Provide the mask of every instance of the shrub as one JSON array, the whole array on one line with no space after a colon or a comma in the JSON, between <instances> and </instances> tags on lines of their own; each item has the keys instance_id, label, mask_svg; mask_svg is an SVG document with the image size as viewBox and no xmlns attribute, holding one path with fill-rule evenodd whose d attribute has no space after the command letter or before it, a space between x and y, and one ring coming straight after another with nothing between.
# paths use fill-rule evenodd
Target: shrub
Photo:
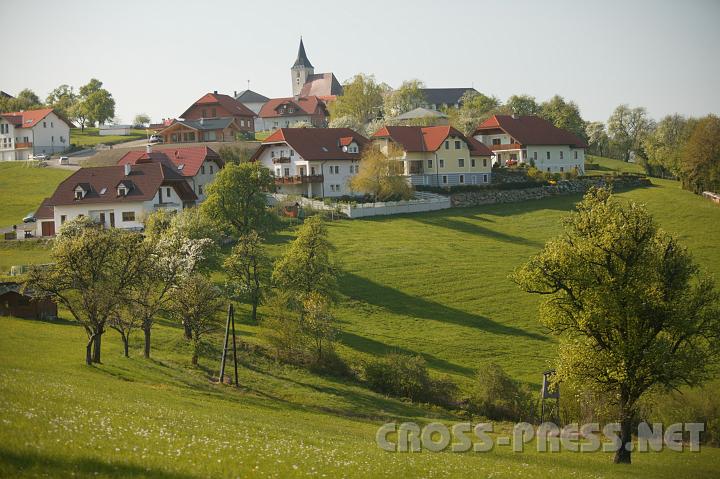
<instances>
[{"instance_id":1,"label":"shrub","mask_svg":"<svg viewBox=\"0 0 720 479\"><path fill-rule=\"evenodd\" d=\"M531 393L516 382L497 364L492 363L478 371L475 386L468 401L468 407L471 412L495 420L508 420L519 421L532 419L534 415L534 407Z\"/></svg>"},{"instance_id":2,"label":"shrub","mask_svg":"<svg viewBox=\"0 0 720 479\"><path fill-rule=\"evenodd\" d=\"M416 400L425 400L429 396L430 386L430 379L424 358L417 356L393 353L386 356L369 360L364 365L364 379L372 390L388 395Z\"/></svg>"}]
</instances>

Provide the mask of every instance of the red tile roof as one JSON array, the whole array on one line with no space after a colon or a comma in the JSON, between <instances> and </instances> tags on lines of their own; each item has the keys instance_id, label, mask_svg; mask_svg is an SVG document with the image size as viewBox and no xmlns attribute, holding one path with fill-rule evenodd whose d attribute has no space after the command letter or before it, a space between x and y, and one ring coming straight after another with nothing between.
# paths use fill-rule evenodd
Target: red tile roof
<instances>
[{"instance_id":1,"label":"red tile roof","mask_svg":"<svg viewBox=\"0 0 720 479\"><path fill-rule=\"evenodd\" d=\"M428 127L412 126L386 126L377 131L373 136L375 138L389 138L398 143L408 152L433 152L439 149L447 138L451 136L459 138L467 143L470 150L471 156L491 156L492 152L484 145L473 138L469 138L453 127L449 126L432 126Z\"/></svg>"},{"instance_id":2,"label":"red tile roof","mask_svg":"<svg viewBox=\"0 0 720 479\"><path fill-rule=\"evenodd\" d=\"M213 93L207 93L198 100L179 117L184 118L193 107L197 105L203 106L220 105L234 116L251 117L256 117L255 113L244 105L232 97L228 95Z\"/></svg>"},{"instance_id":3,"label":"red tile roof","mask_svg":"<svg viewBox=\"0 0 720 479\"><path fill-rule=\"evenodd\" d=\"M160 162L168 166L185 177L193 177L197 175L200 168L205 161L214 161L221 169L224 165L224 162L216 152L210 148L205 146L198 146L196 147L174 148L165 148L154 151L149 154L145 151L140 150L127 152L118 162L117 165L132 164L138 164L152 162Z\"/></svg>"},{"instance_id":4,"label":"red tile roof","mask_svg":"<svg viewBox=\"0 0 720 479\"><path fill-rule=\"evenodd\" d=\"M61 121L65 122L70 128L74 128L73 124L53 109L51 108L43 108L45 109L27 110L28 111L1 113L0 116L1 116L18 128L32 128L51 113L55 113Z\"/></svg>"},{"instance_id":5,"label":"red tile roof","mask_svg":"<svg viewBox=\"0 0 720 479\"><path fill-rule=\"evenodd\" d=\"M79 169L59 185L50 199L47 205L66 205L106 203L126 203L148 201L153 199L160 186L170 186L175 188L183 201L196 201L197 197L183 177L161 162L134 164L129 175L125 176L125 167L121 165L114 166ZM122 182L131 185L130 191L124 196L117 196L117 186ZM75 199L75 189L78 185L82 185L84 189L89 190L84 198L80 200Z\"/></svg>"},{"instance_id":6,"label":"red tile roof","mask_svg":"<svg viewBox=\"0 0 720 479\"><path fill-rule=\"evenodd\" d=\"M337 96L343 94L343 88L333 73L321 73L311 75L308 77L299 94L301 96Z\"/></svg>"},{"instance_id":7,"label":"red tile roof","mask_svg":"<svg viewBox=\"0 0 720 479\"><path fill-rule=\"evenodd\" d=\"M310 96L295 98L296 97L278 98L272 99L265 103L260 111L258 116L262 118L297 116L320 114L326 114L326 108L324 102L316 96ZM284 104L287 104L295 108L296 112L289 114L280 114L277 108Z\"/></svg>"},{"instance_id":8,"label":"red tile roof","mask_svg":"<svg viewBox=\"0 0 720 479\"><path fill-rule=\"evenodd\" d=\"M342 159L353 160L358 160L363 149L369 142L367 138L348 128L280 128L263 141L261 146L252 157L253 161L258 159L263 151L271 144L285 142L291 147L305 160L338 160ZM349 137L358 144L359 153L349 153L342 150L344 140L349 145L352 141L346 141Z\"/></svg>"},{"instance_id":9,"label":"red tile roof","mask_svg":"<svg viewBox=\"0 0 720 479\"><path fill-rule=\"evenodd\" d=\"M50 198L45 198L33 216L37 219L50 219L54 218L54 210L50 202Z\"/></svg>"},{"instance_id":10,"label":"red tile roof","mask_svg":"<svg viewBox=\"0 0 720 479\"><path fill-rule=\"evenodd\" d=\"M525 146L530 145L567 145L579 148L587 148L586 142L569 131L555 127L551 122L537 116L525 116L495 115L477 127L473 135L481 135L488 131L500 129L511 136L521 144Z\"/></svg>"}]
</instances>

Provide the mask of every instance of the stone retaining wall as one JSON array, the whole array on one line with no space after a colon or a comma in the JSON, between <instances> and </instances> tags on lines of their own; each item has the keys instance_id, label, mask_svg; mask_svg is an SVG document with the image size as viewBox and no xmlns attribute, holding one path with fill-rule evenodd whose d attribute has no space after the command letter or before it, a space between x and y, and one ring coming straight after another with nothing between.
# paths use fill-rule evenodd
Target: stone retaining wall
<instances>
[{"instance_id":1,"label":"stone retaining wall","mask_svg":"<svg viewBox=\"0 0 720 479\"><path fill-rule=\"evenodd\" d=\"M553 196L575 194L583 194L592 186L601 187L611 184L616 191L631 188L649 186L651 181L644 177L630 175L614 177L591 177L560 181L553 185L519 189L503 190L496 190L492 189L454 193L450 196L452 207L465 207L489 204L518 202L529 200L535 200Z\"/></svg>"}]
</instances>

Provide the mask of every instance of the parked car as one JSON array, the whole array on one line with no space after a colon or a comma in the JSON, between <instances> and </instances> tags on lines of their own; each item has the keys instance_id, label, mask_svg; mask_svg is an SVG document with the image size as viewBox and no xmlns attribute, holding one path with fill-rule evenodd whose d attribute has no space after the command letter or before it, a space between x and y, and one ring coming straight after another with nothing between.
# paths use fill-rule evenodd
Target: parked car
<instances>
[{"instance_id":1,"label":"parked car","mask_svg":"<svg viewBox=\"0 0 720 479\"><path fill-rule=\"evenodd\" d=\"M31 213L30 213L23 218L23 223L32 223L36 222L36 219L34 215L34 212L33 212Z\"/></svg>"},{"instance_id":2,"label":"parked car","mask_svg":"<svg viewBox=\"0 0 720 479\"><path fill-rule=\"evenodd\" d=\"M34 155L30 157L30 159L35 160L45 161L49 159L49 156L45 154L40 154L38 155Z\"/></svg>"},{"instance_id":3,"label":"parked car","mask_svg":"<svg viewBox=\"0 0 720 479\"><path fill-rule=\"evenodd\" d=\"M58 164L61 165L69 165L69 157L65 156L61 156L58 161Z\"/></svg>"},{"instance_id":4,"label":"parked car","mask_svg":"<svg viewBox=\"0 0 720 479\"><path fill-rule=\"evenodd\" d=\"M151 135L149 141L152 145L152 143L163 143L164 140L163 139L160 135Z\"/></svg>"}]
</instances>

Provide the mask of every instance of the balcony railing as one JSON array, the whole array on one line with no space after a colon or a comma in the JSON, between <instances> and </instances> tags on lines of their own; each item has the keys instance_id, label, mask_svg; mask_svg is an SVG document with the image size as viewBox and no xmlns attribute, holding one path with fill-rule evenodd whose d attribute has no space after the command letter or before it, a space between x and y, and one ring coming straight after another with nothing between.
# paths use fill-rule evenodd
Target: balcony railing
<instances>
[{"instance_id":1,"label":"balcony railing","mask_svg":"<svg viewBox=\"0 0 720 479\"><path fill-rule=\"evenodd\" d=\"M523 148L522 144L512 143L510 144L509 144L490 145L490 149L493 151L512 150L518 150Z\"/></svg>"},{"instance_id":2,"label":"balcony railing","mask_svg":"<svg viewBox=\"0 0 720 479\"><path fill-rule=\"evenodd\" d=\"M32 147L32 142L16 142L15 144L15 148L18 149L28 148Z\"/></svg>"},{"instance_id":3,"label":"balcony railing","mask_svg":"<svg viewBox=\"0 0 720 479\"><path fill-rule=\"evenodd\" d=\"M323 175L296 175L298 176L293 176L275 177L275 184L297 184L318 183L323 182Z\"/></svg>"},{"instance_id":4,"label":"balcony railing","mask_svg":"<svg viewBox=\"0 0 720 479\"><path fill-rule=\"evenodd\" d=\"M290 163L291 161L292 160L288 157L277 157L272 159L272 163L274 164L283 163Z\"/></svg>"}]
</instances>

